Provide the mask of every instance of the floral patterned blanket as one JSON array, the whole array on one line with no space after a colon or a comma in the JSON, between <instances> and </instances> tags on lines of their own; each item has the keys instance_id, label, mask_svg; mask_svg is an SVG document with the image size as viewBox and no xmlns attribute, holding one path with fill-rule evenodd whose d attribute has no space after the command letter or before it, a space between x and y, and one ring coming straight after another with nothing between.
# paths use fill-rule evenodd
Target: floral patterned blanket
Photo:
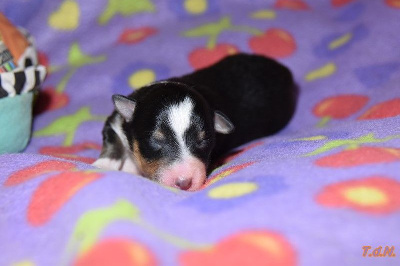
<instances>
[{"instance_id":1,"label":"floral patterned blanket","mask_svg":"<svg viewBox=\"0 0 400 266\"><path fill-rule=\"evenodd\" d=\"M0 265L24 266L45 265L398 265L400 249L400 34L400 0L315 0L255 0L251 1L181 0L102 0L96 1L2 0L0 9L14 24L24 27L35 37L41 63L47 67L49 74L35 103L32 140L23 154L0 155ZM170 189L140 177L120 172L95 169L90 165L100 154L102 125L112 110L111 94L127 94L150 82L191 72L239 51L266 55L275 58L290 68L300 89L297 112L287 128L275 135L254 141L238 148L226 157L223 165L210 174L204 189L193 193Z\"/></svg>"}]
</instances>

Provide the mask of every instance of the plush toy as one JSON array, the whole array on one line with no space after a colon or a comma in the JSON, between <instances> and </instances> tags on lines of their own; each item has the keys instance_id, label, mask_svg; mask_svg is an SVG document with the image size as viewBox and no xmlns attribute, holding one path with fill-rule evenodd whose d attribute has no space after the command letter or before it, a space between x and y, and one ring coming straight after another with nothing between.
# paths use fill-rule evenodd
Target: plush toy
<instances>
[{"instance_id":1,"label":"plush toy","mask_svg":"<svg viewBox=\"0 0 400 266\"><path fill-rule=\"evenodd\" d=\"M15 27L4 15L0 13L0 154L5 153L10 153L22 151L26 146L30 138L31 132L32 110L32 100L34 90L38 88L45 78L46 72L45 67L38 64L38 59L32 38L25 30Z\"/></svg>"}]
</instances>

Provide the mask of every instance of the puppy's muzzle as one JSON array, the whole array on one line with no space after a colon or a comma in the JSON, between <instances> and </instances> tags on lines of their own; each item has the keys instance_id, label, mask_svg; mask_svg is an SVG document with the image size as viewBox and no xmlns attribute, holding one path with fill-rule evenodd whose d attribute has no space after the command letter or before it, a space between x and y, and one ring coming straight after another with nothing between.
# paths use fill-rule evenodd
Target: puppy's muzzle
<instances>
[{"instance_id":1,"label":"puppy's muzzle","mask_svg":"<svg viewBox=\"0 0 400 266\"><path fill-rule=\"evenodd\" d=\"M168 167L160 173L160 183L171 187L175 187L182 190L191 191L199 190L204 183L206 179L206 168L205 164L198 159L193 157L190 157L177 162Z\"/></svg>"}]
</instances>

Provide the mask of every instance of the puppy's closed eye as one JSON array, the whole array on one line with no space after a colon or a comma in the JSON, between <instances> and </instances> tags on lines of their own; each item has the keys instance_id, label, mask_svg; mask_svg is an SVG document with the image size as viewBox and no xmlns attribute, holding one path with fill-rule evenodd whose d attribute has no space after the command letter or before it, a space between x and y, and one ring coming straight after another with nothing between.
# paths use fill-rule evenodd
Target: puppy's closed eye
<instances>
[{"instance_id":1,"label":"puppy's closed eye","mask_svg":"<svg viewBox=\"0 0 400 266\"><path fill-rule=\"evenodd\" d=\"M153 146L155 150L161 150L166 141L165 135L162 133L160 129L157 129L152 135L150 139L150 142L152 146Z\"/></svg>"},{"instance_id":2,"label":"puppy's closed eye","mask_svg":"<svg viewBox=\"0 0 400 266\"><path fill-rule=\"evenodd\" d=\"M206 135L205 131L200 131L197 138L196 143L197 148L202 149L206 147L209 143L209 139Z\"/></svg>"},{"instance_id":3,"label":"puppy's closed eye","mask_svg":"<svg viewBox=\"0 0 400 266\"><path fill-rule=\"evenodd\" d=\"M153 138L158 140L163 141L165 140L165 136L163 132L159 129L157 129L153 134L152 136Z\"/></svg>"}]
</instances>

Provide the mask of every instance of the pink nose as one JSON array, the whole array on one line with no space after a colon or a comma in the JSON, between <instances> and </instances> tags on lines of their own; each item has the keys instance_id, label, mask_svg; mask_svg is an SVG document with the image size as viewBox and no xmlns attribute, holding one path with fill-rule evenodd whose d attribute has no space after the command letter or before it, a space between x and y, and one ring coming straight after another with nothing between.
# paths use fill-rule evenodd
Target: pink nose
<instances>
[{"instance_id":1,"label":"pink nose","mask_svg":"<svg viewBox=\"0 0 400 266\"><path fill-rule=\"evenodd\" d=\"M175 181L175 185L181 189L182 190L188 190L191 186L192 182L190 178L181 177L179 178Z\"/></svg>"},{"instance_id":2,"label":"pink nose","mask_svg":"<svg viewBox=\"0 0 400 266\"><path fill-rule=\"evenodd\" d=\"M160 183L168 186L178 188L182 190L191 191L199 190L204 183L206 178L206 169L205 164L196 158L190 157L181 160L166 168L161 171L159 179Z\"/></svg>"}]
</instances>

